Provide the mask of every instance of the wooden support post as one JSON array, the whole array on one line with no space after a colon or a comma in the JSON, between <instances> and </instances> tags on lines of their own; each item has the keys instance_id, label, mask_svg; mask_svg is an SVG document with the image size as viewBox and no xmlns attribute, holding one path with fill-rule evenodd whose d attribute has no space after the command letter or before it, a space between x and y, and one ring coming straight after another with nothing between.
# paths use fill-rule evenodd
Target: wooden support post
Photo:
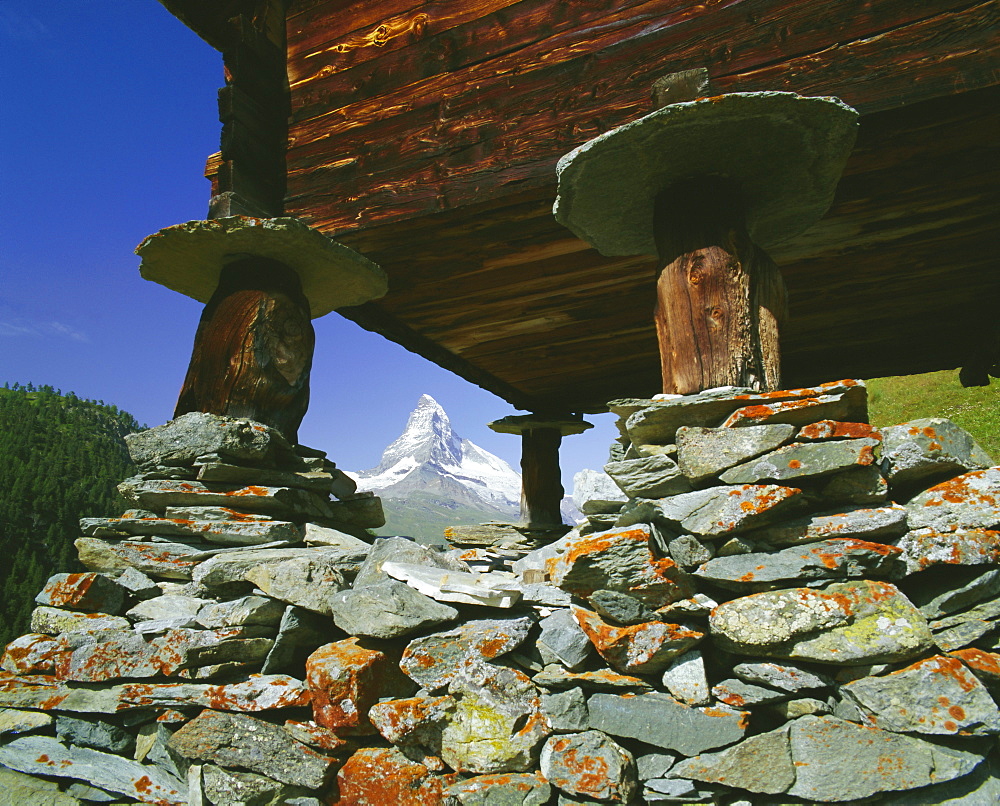
<instances>
[{"instance_id":1,"label":"wooden support post","mask_svg":"<svg viewBox=\"0 0 1000 806\"><path fill-rule=\"evenodd\" d=\"M676 182L658 195L654 211L654 232L659 258L655 320L659 346L664 393L688 394L719 386L734 385L762 391L780 388L779 326L785 311L785 286L778 269L768 255L751 241L746 230L743 203L738 185L722 177L712 176Z\"/></svg>"},{"instance_id":2,"label":"wooden support post","mask_svg":"<svg viewBox=\"0 0 1000 806\"><path fill-rule=\"evenodd\" d=\"M522 432L522 449L521 466L522 476L521 521L530 528L549 528L562 524L561 503L564 496L559 459L559 449L562 437L560 430L556 428L531 428Z\"/></svg>"},{"instance_id":3,"label":"wooden support post","mask_svg":"<svg viewBox=\"0 0 1000 806\"><path fill-rule=\"evenodd\" d=\"M248 257L229 264L222 269L217 288L204 310L196 334L191 360L173 417L193 411L248 418L277 428L294 444L297 440L297 431L308 405L310 372L315 340L308 301L302 290L298 274L279 261L256 257Z\"/></svg>"}]
</instances>

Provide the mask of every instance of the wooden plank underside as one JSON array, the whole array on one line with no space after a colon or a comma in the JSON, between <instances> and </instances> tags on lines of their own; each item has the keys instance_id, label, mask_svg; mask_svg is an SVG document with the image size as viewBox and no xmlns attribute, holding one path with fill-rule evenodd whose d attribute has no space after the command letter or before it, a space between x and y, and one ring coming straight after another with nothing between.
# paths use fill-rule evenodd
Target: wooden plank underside
<instances>
[{"instance_id":1,"label":"wooden plank underside","mask_svg":"<svg viewBox=\"0 0 1000 806\"><path fill-rule=\"evenodd\" d=\"M293 98L293 121L290 133L288 209L331 234L445 210L550 184L557 157L597 134L650 111L650 86L656 77L676 70L707 66L718 91L780 89L812 94L837 94L866 114L1000 82L999 0L976 4L948 2L905 3L895 0L820 5L757 0L725 0L696 7L670 0L633 3L625 10L610 12L604 4L576 3L549 24L520 25L514 11L553 13L552 1L526 0L437 34L430 22L387 39L386 51L357 62L365 29L329 39L321 26L290 33L290 76ZM441 4L429 3L402 15L429 15ZM447 58L436 59L435 44L448 41ZM461 4L484 12L502 3ZM339 69L337 60L347 53L353 61Z\"/></svg>"},{"instance_id":2,"label":"wooden plank underside","mask_svg":"<svg viewBox=\"0 0 1000 806\"><path fill-rule=\"evenodd\" d=\"M1000 132L1000 89L995 88L868 116L830 212L817 226L772 251L789 287L791 318L782 335L784 383L802 385L843 377L869 377L959 367L993 316L1000 292L1000 278L991 264L1000 216L1000 155L994 133ZM389 272L391 292L355 320L388 335L392 324L402 324L436 351L434 356L402 337L399 342L439 363L447 354L448 368L524 408L598 412L610 398L654 394L660 384L653 319L653 267L651 258L604 258L555 224L550 209L554 186L514 196L509 207L502 200L342 235L340 240L367 253Z\"/></svg>"}]
</instances>

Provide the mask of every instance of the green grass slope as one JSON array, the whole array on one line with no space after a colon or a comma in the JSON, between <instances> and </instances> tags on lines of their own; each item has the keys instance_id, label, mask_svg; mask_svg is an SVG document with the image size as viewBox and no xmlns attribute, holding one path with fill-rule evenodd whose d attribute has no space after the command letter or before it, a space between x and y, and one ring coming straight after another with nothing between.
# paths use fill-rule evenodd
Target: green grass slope
<instances>
[{"instance_id":1,"label":"green grass slope","mask_svg":"<svg viewBox=\"0 0 1000 806\"><path fill-rule=\"evenodd\" d=\"M924 417L942 417L950 419L970 433L995 462L1000 460L1000 380L994 380L990 386L963 388L959 382L957 369L912 376L902 376L873 379L866 382L869 390L869 413L871 423L879 427L893 425Z\"/></svg>"}]
</instances>

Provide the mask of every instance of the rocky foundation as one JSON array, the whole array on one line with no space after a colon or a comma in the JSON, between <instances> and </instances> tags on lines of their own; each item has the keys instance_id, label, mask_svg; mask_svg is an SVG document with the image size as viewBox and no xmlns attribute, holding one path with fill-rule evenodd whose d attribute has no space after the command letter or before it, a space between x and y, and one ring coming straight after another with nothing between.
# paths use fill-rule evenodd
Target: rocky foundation
<instances>
[{"instance_id":1,"label":"rocky foundation","mask_svg":"<svg viewBox=\"0 0 1000 806\"><path fill-rule=\"evenodd\" d=\"M374 540L363 531L381 521L379 500L363 494L319 452L291 448L275 431L248 421L192 414L129 439L140 474L120 487L136 508L119 518L85 519L78 547L87 573L56 575L39 595L30 633L7 645L0 675L0 783L9 803L315 804L512 804L663 803L776 804L827 802L888 804L991 803L1000 799L997 759L1000 603L1000 472L969 436L947 420L924 420L876 431L867 422L865 386L849 380L812 389L755 394L730 387L672 399L613 401L622 434L604 474L589 474L585 524L534 551L506 534L441 553L400 537Z\"/></svg>"}]
</instances>

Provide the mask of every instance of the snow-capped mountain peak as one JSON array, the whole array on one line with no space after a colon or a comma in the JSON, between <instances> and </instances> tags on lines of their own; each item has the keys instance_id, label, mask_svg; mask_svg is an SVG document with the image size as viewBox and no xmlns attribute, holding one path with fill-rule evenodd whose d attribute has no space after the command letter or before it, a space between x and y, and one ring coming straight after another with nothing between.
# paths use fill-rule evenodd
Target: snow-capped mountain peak
<instances>
[{"instance_id":1,"label":"snow-capped mountain peak","mask_svg":"<svg viewBox=\"0 0 1000 806\"><path fill-rule=\"evenodd\" d=\"M455 433L445 410L429 395L423 394L410 414L404 432L386 448L378 465L374 468L356 474L360 489L372 490L384 497L402 498L409 492L432 489L465 499L464 503L477 502L517 515L520 496L520 476L508 463Z\"/></svg>"}]
</instances>

